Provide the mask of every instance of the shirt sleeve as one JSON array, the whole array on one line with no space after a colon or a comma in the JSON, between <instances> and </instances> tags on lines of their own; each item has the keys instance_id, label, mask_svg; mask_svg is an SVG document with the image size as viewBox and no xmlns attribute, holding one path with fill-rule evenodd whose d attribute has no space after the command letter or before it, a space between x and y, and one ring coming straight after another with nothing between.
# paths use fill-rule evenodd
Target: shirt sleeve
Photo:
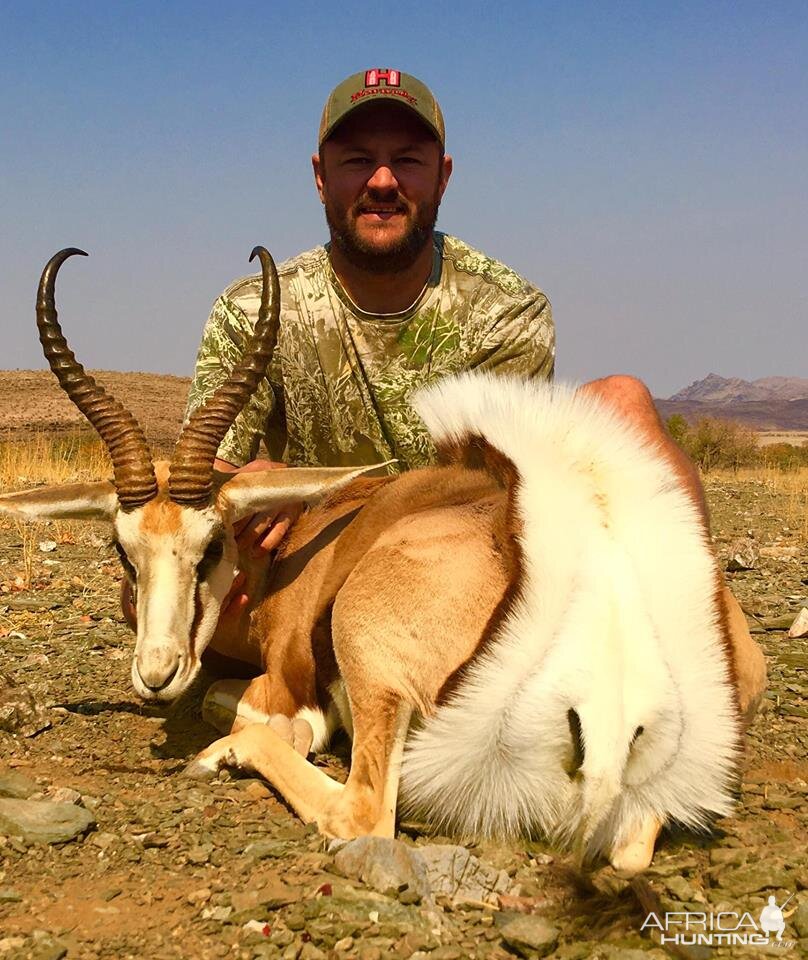
<instances>
[{"instance_id":1,"label":"shirt sleeve","mask_svg":"<svg viewBox=\"0 0 808 960\"><path fill-rule=\"evenodd\" d=\"M501 374L552 380L554 372L555 348L555 332L551 306L546 296L533 286L521 297L511 298L491 313L485 337L478 355L472 362L473 367Z\"/></svg>"},{"instance_id":2,"label":"shirt sleeve","mask_svg":"<svg viewBox=\"0 0 808 960\"><path fill-rule=\"evenodd\" d=\"M241 307L228 297L222 296L216 300L204 330L198 353L185 416L186 421L192 412L204 404L227 379L231 371L241 358L253 332L254 322ZM270 419L275 411L275 396L269 381L265 376L228 431L218 449L218 458L240 467L256 457L261 438L267 433Z\"/></svg>"}]
</instances>

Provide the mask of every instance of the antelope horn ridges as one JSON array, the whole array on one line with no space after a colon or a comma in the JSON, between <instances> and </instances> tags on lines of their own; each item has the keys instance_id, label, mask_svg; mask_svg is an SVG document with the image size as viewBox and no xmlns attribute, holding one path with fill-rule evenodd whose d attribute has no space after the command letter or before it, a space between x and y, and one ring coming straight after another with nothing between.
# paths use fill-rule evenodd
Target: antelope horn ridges
<instances>
[{"instance_id":1,"label":"antelope horn ridges","mask_svg":"<svg viewBox=\"0 0 808 960\"><path fill-rule=\"evenodd\" d=\"M132 414L117 400L106 393L84 369L69 348L59 325L55 302L55 280L61 265L72 255L88 256L78 248L66 248L54 255L43 269L38 289L36 312L40 340L47 360L61 387L99 434L109 451L113 466L115 487L122 510L131 510L146 503L157 494L157 486L149 447L142 430Z\"/></svg>"},{"instance_id":2,"label":"antelope horn ridges","mask_svg":"<svg viewBox=\"0 0 808 960\"><path fill-rule=\"evenodd\" d=\"M258 317L253 335L240 362L234 367L228 378L202 407L193 412L180 433L171 462L169 481L169 495L174 502L195 507L204 507L209 503L213 485L213 465L219 445L238 414L247 402L267 370L277 340L280 311L280 287L276 268L271 256L263 247L258 246L253 249L250 261L259 256L262 269L262 294ZM270 281L272 310L270 314Z\"/></svg>"}]
</instances>

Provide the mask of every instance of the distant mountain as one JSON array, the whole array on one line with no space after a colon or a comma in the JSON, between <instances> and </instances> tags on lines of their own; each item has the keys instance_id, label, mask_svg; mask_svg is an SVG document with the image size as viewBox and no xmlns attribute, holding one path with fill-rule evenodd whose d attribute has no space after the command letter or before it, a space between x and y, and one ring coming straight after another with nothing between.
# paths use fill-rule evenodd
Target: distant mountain
<instances>
[{"instance_id":1,"label":"distant mountain","mask_svg":"<svg viewBox=\"0 0 808 960\"><path fill-rule=\"evenodd\" d=\"M808 379L793 377L771 377L761 378L751 382L738 378L726 378L712 373L703 379L692 384L670 397L669 401L725 402L750 402L789 401L808 398Z\"/></svg>"},{"instance_id":2,"label":"distant mountain","mask_svg":"<svg viewBox=\"0 0 808 960\"><path fill-rule=\"evenodd\" d=\"M703 379L694 383L665 400L654 400L663 420L678 413L691 422L706 417L738 421L757 431L808 431L808 379L792 377L766 377L751 382L738 378L725 378L712 373Z\"/></svg>"}]
</instances>

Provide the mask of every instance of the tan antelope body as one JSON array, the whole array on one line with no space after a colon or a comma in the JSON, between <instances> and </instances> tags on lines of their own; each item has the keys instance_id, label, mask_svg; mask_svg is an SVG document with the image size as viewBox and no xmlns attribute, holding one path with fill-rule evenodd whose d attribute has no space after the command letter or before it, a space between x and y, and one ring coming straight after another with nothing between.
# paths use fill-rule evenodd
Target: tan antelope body
<instances>
[{"instance_id":1,"label":"tan antelope body","mask_svg":"<svg viewBox=\"0 0 808 960\"><path fill-rule=\"evenodd\" d=\"M250 631L266 673L247 686L224 682L209 694L209 708L221 726L235 731L199 755L190 772L206 776L226 762L257 770L274 784L301 816L332 836L393 835L398 802L417 816L461 833L511 836L538 831L587 855L605 852L616 866L640 870L650 862L658 829L672 819L698 828L731 809L742 730L737 685L752 669L748 651L733 647L722 586L701 517L660 456L604 405L566 388L467 374L429 388L415 403L447 464L380 481L356 477L363 469L302 469L238 475L217 486L210 471L215 448L233 417L206 440L207 471L196 465L195 488L177 497L171 478L181 457L155 471L155 491L143 502L122 507L118 481L60 497L58 490L6 495L0 508L32 516L101 514L110 517L138 588L138 637L132 677L141 696L171 700L192 680L237 566L233 524L238 517L291 500L315 504L292 528L273 569L267 597L254 613ZM304 758L313 739L318 750L338 723L354 737L348 783L340 785Z\"/></svg>"}]
</instances>

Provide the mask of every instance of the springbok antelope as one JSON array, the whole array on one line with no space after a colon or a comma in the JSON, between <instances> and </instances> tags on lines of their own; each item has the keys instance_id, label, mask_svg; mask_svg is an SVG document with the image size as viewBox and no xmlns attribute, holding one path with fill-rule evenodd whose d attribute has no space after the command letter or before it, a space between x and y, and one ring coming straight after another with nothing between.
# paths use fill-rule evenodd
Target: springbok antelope
<instances>
[{"instance_id":1,"label":"springbok antelope","mask_svg":"<svg viewBox=\"0 0 808 960\"><path fill-rule=\"evenodd\" d=\"M294 469L215 478L211 467L219 442L265 370L277 328L278 286L271 258L260 250L265 291L254 343L227 383L184 427L170 464L151 464L143 435L131 417L90 380L69 352L57 323L53 296L56 271L72 250L57 254L42 273L37 314L45 352L61 383L106 440L113 458L114 482L5 495L0 509L34 517L102 516L112 520L125 566L137 585L138 632L132 676L143 698L169 700L181 694L195 674L237 565L232 523L248 513L295 501L310 504L282 545L248 630L265 672L248 684L216 683L206 698L207 715L228 735L198 755L188 773L208 777L225 763L256 770L275 786L300 816L329 836L393 835L398 804L419 818L455 832L509 836L539 831L587 857L604 852L621 869L636 871L649 865L660 826L672 819L697 828L732 809L743 721L762 692L757 658L730 628L726 597L700 514L660 456L609 408L570 388L468 374L431 386L414 401L445 463L392 478L359 477L366 468ZM348 782L339 784L305 759L310 748L320 749L338 723L354 738Z\"/></svg>"}]
</instances>

